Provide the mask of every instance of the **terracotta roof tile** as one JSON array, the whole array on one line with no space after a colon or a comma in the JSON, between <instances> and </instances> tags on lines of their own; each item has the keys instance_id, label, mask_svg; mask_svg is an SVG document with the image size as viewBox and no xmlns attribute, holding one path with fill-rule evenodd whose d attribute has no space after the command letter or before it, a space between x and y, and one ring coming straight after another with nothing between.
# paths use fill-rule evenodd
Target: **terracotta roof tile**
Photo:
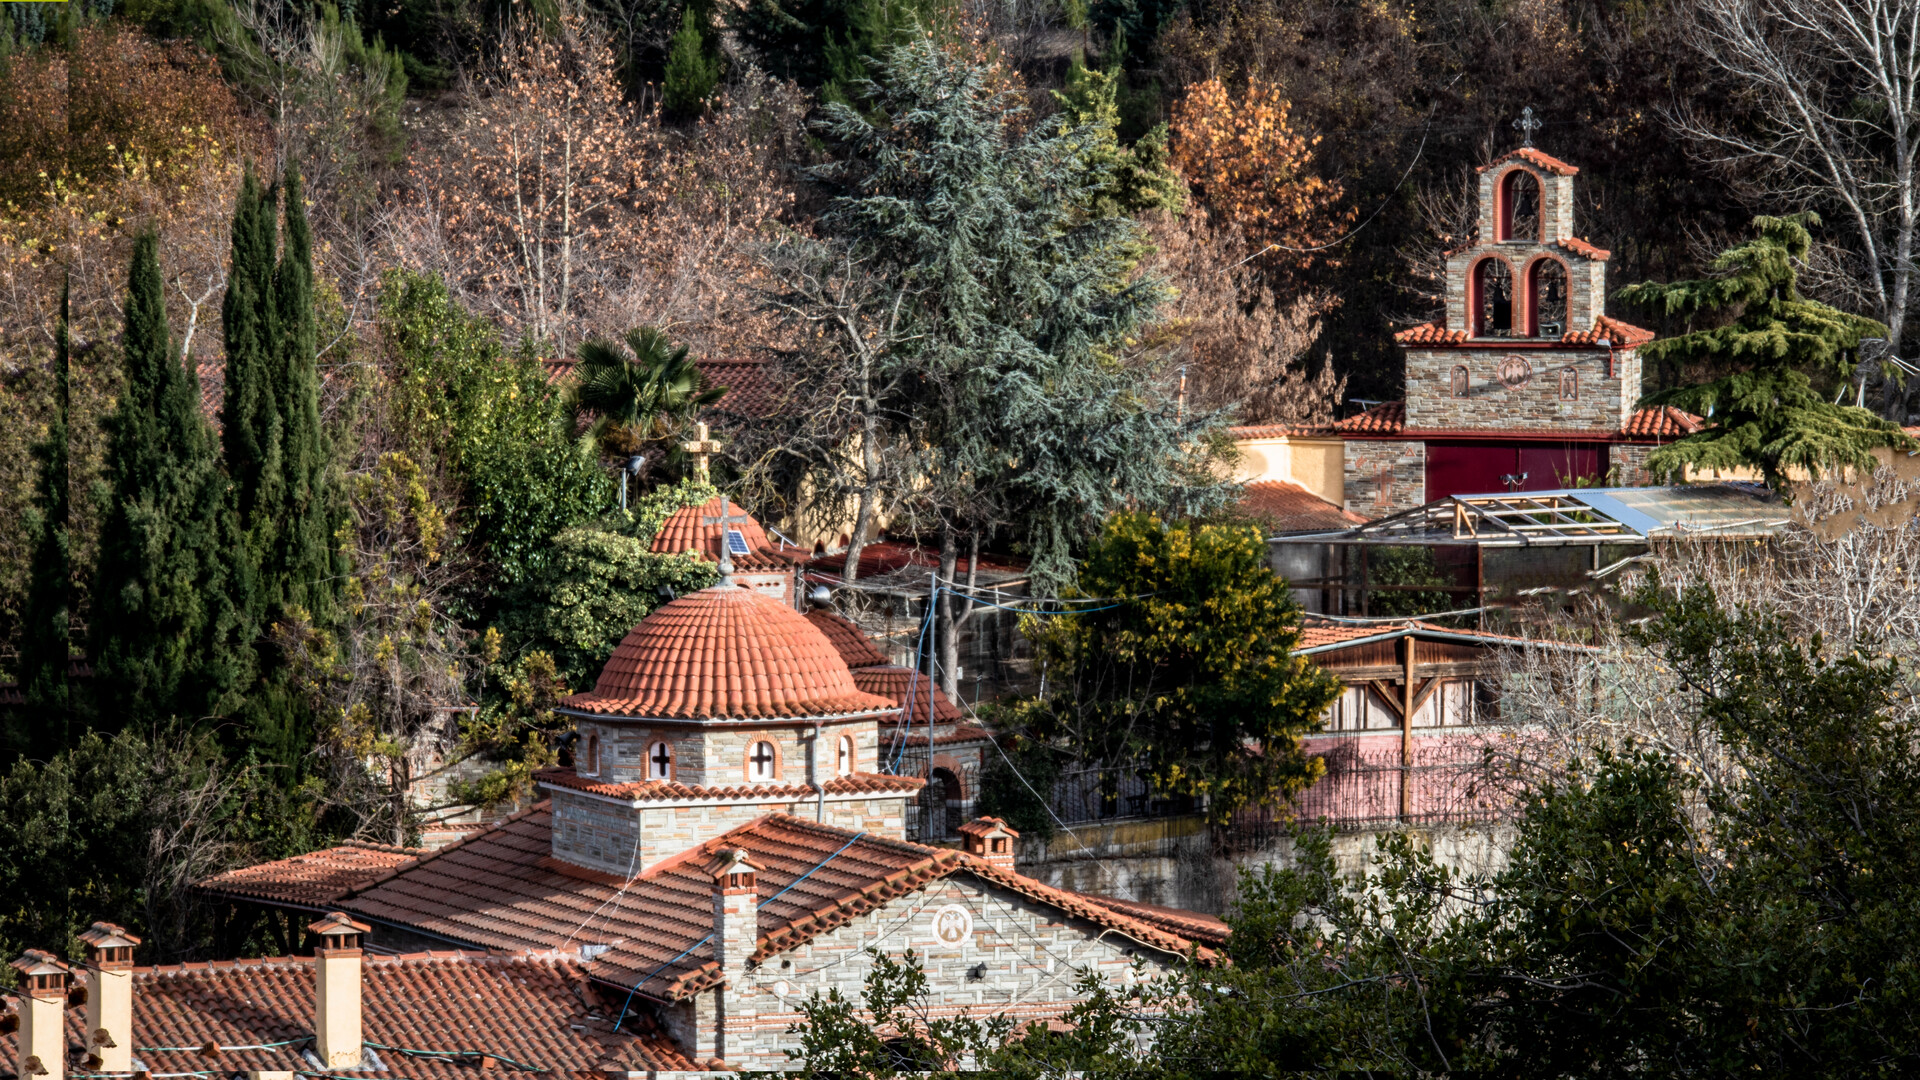
<instances>
[{"instance_id":1,"label":"terracotta roof tile","mask_svg":"<svg viewBox=\"0 0 1920 1080\"><path fill-rule=\"evenodd\" d=\"M609 797L635 801L738 800L758 802L814 798L820 792L811 784L754 785L745 784L722 787L696 786L667 781L604 782L580 776L572 769L553 769L535 773L538 782ZM926 784L924 780L911 777L869 773L855 773L830 780L824 786L827 795L916 793Z\"/></svg>"},{"instance_id":2,"label":"terracotta roof tile","mask_svg":"<svg viewBox=\"0 0 1920 1080\"><path fill-rule=\"evenodd\" d=\"M448 952L366 957L363 969L363 1031L387 1070L373 1075L426 1080L471 1076L484 1054L493 1057L493 1070L509 1073L536 1070L561 1074L696 1067L667 1037L613 1033L609 1016L616 1016L620 1001L602 999L579 961ZM135 968L132 999L134 1052L153 1074L182 1071L312 1071L302 1052L310 1047L314 1012L314 970L309 956ZM67 1011L70 1043L84 1044L85 1009ZM17 1053L17 1034L0 1035L0 1057L11 1064ZM210 1060L198 1050L210 1044L220 1048ZM394 1048L438 1053L410 1054Z\"/></svg>"},{"instance_id":3,"label":"terracotta roof tile","mask_svg":"<svg viewBox=\"0 0 1920 1080\"><path fill-rule=\"evenodd\" d=\"M1332 430L1329 425L1262 424L1229 427L1227 431L1230 437L1240 440L1291 437L1306 437L1329 434Z\"/></svg>"},{"instance_id":4,"label":"terracotta roof tile","mask_svg":"<svg viewBox=\"0 0 1920 1080\"><path fill-rule=\"evenodd\" d=\"M927 721L928 704L930 699L934 723L952 723L964 717L963 711L950 700L933 679L908 667L889 665L858 669L853 672L854 681L863 691L886 698L902 709L900 723L924 725Z\"/></svg>"},{"instance_id":5,"label":"terracotta roof tile","mask_svg":"<svg viewBox=\"0 0 1920 1080\"><path fill-rule=\"evenodd\" d=\"M1549 172L1564 176L1575 176L1580 171L1577 167L1546 154L1536 148L1522 146L1483 166L1479 167L1477 171L1484 172L1499 166L1512 159L1518 158Z\"/></svg>"},{"instance_id":6,"label":"terracotta roof tile","mask_svg":"<svg viewBox=\"0 0 1920 1080\"><path fill-rule=\"evenodd\" d=\"M564 706L591 713L664 718L738 718L815 717L891 710L892 702L858 690L844 662L827 638L807 619L781 602L740 588L717 586L682 596L654 610L625 637L606 664L593 691L565 698Z\"/></svg>"},{"instance_id":7,"label":"terracotta roof tile","mask_svg":"<svg viewBox=\"0 0 1920 1080\"><path fill-rule=\"evenodd\" d=\"M932 740L936 747L973 742L980 742L993 738L992 733L985 728L976 725L958 724L951 726L936 723ZM928 741L927 728L923 722L919 727L901 726L890 727L884 734L889 738L889 752L903 740L907 745L907 749L924 748Z\"/></svg>"},{"instance_id":8,"label":"terracotta roof tile","mask_svg":"<svg viewBox=\"0 0 1920 1080\"><path fill-rule=\"evenodd\" d=\"M1191 940L1078 896L987 865L962 853L852 832L784 814L770 814L705 842L629 881L556 868L550 854L552 813L545 802L462 845L442 850L343 903L347 911L471 945L504 950L578 949L586 945L611 945L589 968L595 978L660 999L679 998L719 981L709 939L712 927L711 880L700 871L705 861L722 850L741 848L765 868L757 875L761 896L757 958L777 954L943 876L965 871L1168 952L1187 952Z\"/></svg>"},{"instance_id":9,"label":"terracotta roof tile","mask_svg":"<svg viewBox=\"0 0 1920 1080\"><path fill-rule=\"evenodd\" d=\"M1677 438L1692 434L1704 429L1706 419L1671 406L1637 409L1623 428L1622 434L1631 437Z\"/></svg>"},{"instance_id":10,"label":"terracotta roof tile","mask_svg":"<svg viewBox=\"0 0 1920 1080\"><path fill-rule=\"evenodd\" d=\"M1566 237L1556 240L1555 244L1565 250L1576 255L1595 261L1604 261L1610 257L1610 252L1605 249L1601 249L1579 238Z\"/></svg>"},{"instance_id":11,"label":"terracotta roof tile","mask_svg":"<svg viewBox=\"0 0 1920 1080\"><path fill-rule=\"evenodd\" d=\"M1397 434L1405 429L1405 404L1402 400L1380 403L1364 412L1337 422L1334 427L1344 434Z\"/></svg>"},{"instance_id":12,"label":"terracotta roof tile","mask_svg":"<svg viewBox=\"0 0 1920 1080\"><path fill-rule=\"evenodd\" d=\"M1093 895L1088 894L1085 899L1187 938L1217 948L1225 945L1231 932L1228 924L1218 917L1193 911Z\"/></svg>"},{"instance_id":13,"label":"terracotta roof tile","mask_svg":"<svg viewBox=\"0 0 1920 1080\"><path fill-rule=\"evenodd\" d=\"M750 554L733 556L734 569L747 572L788 569L806 560L809 554L798 549L775 545L759 523L738 506L723 496L717 496L701 506L678 509L662 523L650 546L652 553L675 554L692 550L709 562L717 563L726 543L725 530L731 528L739 531ZM720 520L723 515L730 518L745 519L723 524Z\"/></svg>"},{"instance_id":14,"label":"terracotta roof tile","mask_svg":"<svg viewBox=\"0 0 1920 1080\"><path fill-rule=\"evenodd\" d=\"M733 415L746 420L765 419L787 415L794 410L792 383L782 377L777 364L769 360L729 358L702 360L698 366L714 386L724 386L728 391L709 409L714 412Z\"/></svg>"},{"instance_id":15,"label":"terracotta roof tile","mask_svg":"<svg viewBox=\"0 0 1920 1080\"><path fill-rule=\"evenodd\" d=\"M850 669L883 666L888 664L888 659L855 623L829 609L815 608L807 613L806 618L823 633ZM869 693L880 693L863 686Z\"/></svg>"},{"instance_id":16,"label":"terracotta roof tile","mask_svg":"<svg viewBox=\"0 0 1920 1080\"><path fill-rule=\"evenodd\" d=\"M1365 524L1369 519L1346 510L1316 495L1299 485L1284 481L1258 481L1245 486L1240 506L1243 511L1266 522L1275 531L1317 532L1344 529L1356 524Z\"/></svg>"},{"instance_id":17,"label":"terracotta roof tile","mask_svg":"<svg viewBox=\"0 0 1920 1080\"><path fill-rule=\"evenodd\" d=\"M1449 329L1439 322L1429 322L1398 331L1394 335L1395 342L1405 345L1447 344L1459 344L1467 341L1469 335L1463 330L1455 330Z\"/></svg>"},{"instance_id":18,"label":"terracotta roof tile","mask_svg":"<svg viewBox=\"0 0 1920 1080\"><path fill-rule=\"evenodd\" d=\"M1397 628L1383 625L1359 626L1319 623L1305 623L1301 629L1299 648L1310 648L1374 636Z\"/></svg>"},{"instance_id":19,"label":"terracotta roof tile","mask_svg":"<svg viewBox=\"0 0 1920 1080\"><path fill-rule=\"evenodd\" d=\"M355 842L276 861L233 870L199 882L198 888L222 894L313 906L329 905L337 898L364 887L426 854L424 850Z\"/></svg>"},{"instance_id":20,"label":"terracotta roof tile","mask_svg":"<svg viewBox=\"0 0 1920 1080\"><path fill-rule=\"evenodd\" d=\"M1562 343L1589 345L1597 344L1602 339L1609 340L1614 347L1633 347L1653 340L1657 335L1653 332L1604 315L1595 320L1594 326L1589 331L1570 331L1561 338Z\"/></svg>"},{"instance_id":21,"label":"terracotta roof tile","mask_svg":"<svg viewBox=\"0 0 1920 1080\"><path fill-rule=\"evenodd\" d=\"M997 830L1002 830L1016 838L1021 834L1009 826L1004 819L992 816L979 816L959 827L958 831L961 836L987 837Z\"/></svg>"},{"instance_id":22,"label":"terracotta roof tile","mask_svg":"<svg viewBox=\"0 0 1920 1080\"><path fill-rule=\"evenodd\" d=\"M895 541L875 541L862 546L858 564L860 578L876 577L910 567L933 568L938 567L939 553L937 548ZM1007 556L983 555L980 560L981 571L1011 574L1025 573L1027 564ZM838 577L845 568L844 554L815 556L807 565L808 571ZM962 555L957 561L956 573L963 576L968 573L970 560Z\"/></svg>"}]
</instances>

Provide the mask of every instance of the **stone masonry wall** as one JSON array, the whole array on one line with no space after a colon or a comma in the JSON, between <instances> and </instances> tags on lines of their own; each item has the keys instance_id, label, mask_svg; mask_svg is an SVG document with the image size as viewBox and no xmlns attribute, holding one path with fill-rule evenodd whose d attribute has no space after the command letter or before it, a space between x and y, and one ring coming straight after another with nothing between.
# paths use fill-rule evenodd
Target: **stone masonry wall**
<instances>
[{"instance_id":1,"label":"stone masonry wall","mask_svg":"<svg viewBox=\"0 0 1920 1080\"><path fill-rule=\"evenodd\" d=\"M581 721L577 726L582 738L598 735L602 768L595 778L618 784L648 780L647 750L656 740L669 742L673 758L673 780L694 786L733 787L747 783L747 754L751 743L764 740L774 743L777 758L775 782L783 785L810 783L811 724L786 728L739 725L718 721L697 725L652 725L645 722ZM838 736L851 734L855 741L854 772L878 772L878 724L873 718L822 725L823 765L830 775L834 765L833 748Z\"/></svg>"},{"instance_id":2,"label":"stone masonry wall","mask_svg":"<svg viewBox=\"0 0 1920 1080\"><path fill-rule=\"evenodd\" d=\"M1622 486L1645 486L1653 483L1653 478L1646 466L1647 458L1658 446L1648 444L1615 444L1610 449L1610 483Z\"/></svg>"},{"instance_id":3,"label":"stone masonry wall","mask_svg":"<svg viewBox=\"0 0 1920 1080\"><path fill-rule=\"evenodd\" d=\"M1374 518L1419 506L1425 501L1425 444L1417 441L1403 440L1369 440L1351 439L1345 443L1345 507L1355 513Z\"/></svg>"},{"instance_id":4,"label":"stone masonry wall","mask_svg":"<svg viewBox=\"0 0 1920 1080\"><path fill-rule=\"evenodd\" d=\"M1074 985L1080 969L1088 966L1122 985L1129 980L1135 951L1163 971L1167 958L1120 937L960 873L896 900L800 947L770 959L747 972L746 985L700 995L698 1000L664 1009L661 1018L675 1041L693 1053L709 1053L724 1032L724 1060L734 1069L782 1069L794 1067L783 1051L799 1043L786 1029L801 1017L797 1006L811 994L837 989L857 1001L873 962L864 950L872 946L895 958L911 947L922 961L930 984L934 1017L970 1013L1040 1019L1060 1014L1078 1000ZM933 935L935 914L951 906L966 910L972 931L952 945ZM717 1020L715 1002L728 1014Z\"/></svg>"},{"instance_id":5,"label":"stone masonry wall","mask_svg":"<svg viewBox=\"0 0 1920 1080\"><path fill-rule=\"evenodd\" d=\"M1405 350L1406 427L1418 431L1441 430L1619 432L1629 418L1640 393L1640 362L1632 349L1614 353L1610 370L1608 350L1591 348L1543 349L1503 349L1497 343L1479 347ZM1523 362L1530 373L1524 384L1510 389L1501 379L1502 366L1513 361ZM1457 366L1468 371L1468 397L1454 397L1452 380ZM1563 399L1562 375L1571 371L1573 400Z\"/></svg>"},{"instance_id":6,"label":"stone masonry wall","mask_svg":"<svg viewBox=\"0 0 1920 1080\"><path fill-rule=\"evenodd\" d=\"M816 800L711 804L636 808L555 788L551 792L553 812L552 855L569 863L623 877L642 872L672 856L771 812L789 813L812 821L822 808ZM904 838L905 795L886 798L828 800L824 806L826 824L894 839Z\"/></svg>"}]
</instances>

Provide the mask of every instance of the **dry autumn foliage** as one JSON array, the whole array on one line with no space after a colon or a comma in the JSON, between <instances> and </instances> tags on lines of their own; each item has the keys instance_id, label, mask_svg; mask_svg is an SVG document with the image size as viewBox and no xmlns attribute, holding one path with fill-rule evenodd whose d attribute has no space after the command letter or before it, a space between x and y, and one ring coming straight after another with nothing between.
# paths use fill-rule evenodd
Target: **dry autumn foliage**
<instances>
[{"instance_id":1,"label":"dry autumn foliage","mask_svg":"<svg viewBox=\"0 0 1920 1080\"><path fill-rule=\"evenodd\" d=\"M507 35L500 63L470 92L465 106L442 131L424 131L392 229L397 259L441 274L470 304L493 315L506 329L564 354L586 337L644 324L659 326L703 353L731 347L751 320L752 301L743 283L753 272L747 246L790 204L790 196L750 133L779 125L743 123L739 115L757 108L781 112L797 128L798 96L763 81L735 89L753 99L743 106L722 97L711 117L686 133L665 130L655 112L641 113L621 98L614 56L599 29L575 12L546 34L525 26Z\"/></svg>"},{"instance_id":2,"label":"dry autumn foliage","mask_svg":"<svg viewBox=\"0 0 1920 1080\"><path fill-rule=\"evenodd\" d=\"M1298 250L1327 244L1351 221L1351 212L1340 210L1341 186L1312 174L1314 148L1320 139L1297 133L1289 124L1290 106L1275 83L1253 79L1237 100L1217 77L1194 84L1173 107L1171 162L1199 200L1223 223L1240 228L1256 246L1277 245ZM1283 252L1278 263L1300 262Z\"/></svg>"}]
</instances>

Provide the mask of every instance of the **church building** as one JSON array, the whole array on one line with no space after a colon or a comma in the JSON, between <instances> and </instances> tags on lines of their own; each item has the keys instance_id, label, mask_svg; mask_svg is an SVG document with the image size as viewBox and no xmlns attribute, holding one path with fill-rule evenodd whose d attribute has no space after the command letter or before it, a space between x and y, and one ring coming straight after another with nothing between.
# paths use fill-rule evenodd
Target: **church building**
<instances>
[{"instance_id":1,"label":"church building","mask_svg":"<svg viewBox=\"0 0 1920 1080\"><path fill-rule=\"evenodd\" d=\"M113 1045L135 1047L132 1071L178 1071L185 1052L258 1077L372 1068L385 1077L436 1076L469 1067L633 1077L789 1067L800 1002L833 989L858 1000L874 949L895 955L914 949L928 973L933 1015L973 1014L1045 1022L1073 1007L1082 969L1126 983L1143 960L1149 976L1190 961L1212 962L1228 931L1212 916L1060 890L1016 872L1019 832L990 817L958 827L959 847L927 846L906 840L907 806L926 781L886 770L896 700L862 689L833 641L788 603L741 585L724 550L719 584L666 602L627 634L591 690L563 700L580 733L574 766L538 773L541 802L434 852L355 845L231 871L198 884L202 893L228 903L234 926L305 925L318 946L313 956L136 969L129 949L110 958L127 969L127 1008L99 1027ZM81 1019L67 989L73 970L41 953L20 961L47 994L20 1001L22 1025L8 1060L39 1077L98 1072L94 1018Z\"/></svg>"}]
</instances>

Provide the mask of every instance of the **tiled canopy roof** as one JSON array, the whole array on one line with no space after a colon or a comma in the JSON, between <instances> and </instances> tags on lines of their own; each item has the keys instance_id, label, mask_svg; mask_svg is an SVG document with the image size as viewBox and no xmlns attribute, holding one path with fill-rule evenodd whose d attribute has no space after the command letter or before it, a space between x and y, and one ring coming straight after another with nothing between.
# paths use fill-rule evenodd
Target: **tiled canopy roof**
<instances>
[{"instance_id":1,"label":"tiled canopy roof","mask_svg":"<svg viewBox=\"0 0 1920 1080\"><path fill-rule=\"evenodd\" d=\"M815 608L806 614L807 620L820 630L834 647L849 668L854 669L887 665L888 659L856 624L835 612L821 608Z\"/></svg>"},{"instance_id":2,"label":"tiled canopy roof","mask_svg":"<svg viewBox=\"0 0 1920 1080\"><path fill-rule=\"evenodd\" d=\"M1188 910L1089 895L1085 899L1200 943L1216 947L1224 946L1231 930L1225 921L1214 916Z\"/></svg>"},{"instance_id":3,"label":"tiled canopy roof","mask_svg":"<svg viewBox=\"0 0 1920 1080\"><path fill-rule=\"evenodd\" d=\"M732 560L737 571L787 570L806 559L808 553L782 546L776 547L758 522L724 496L717 496L701 506L682 508L668 517L654 537L649 549L656 554L678 554L692 549L707 561L717 563L726 543L725 529L737 529L750 552L746 555L734 554ZM736 521L722 523L722 515Z\"/></svg>"},{"instance_id":4,"label":"tiled canopy roof","mask_svg":"<svg viewBox=\"0 0 1920 1080\"><path fill-rule=\"evenodd\" d=\"M1607 316L1600 316L1590 330L1580 332L1570 331L1561 338L1563 343L1590 345L1605 339L1616 347L1632 347L1651 341L1657 336L1653 332Z\"/></svg>"},{"instance_id":5,"label":"tiled canopy roof","mask_svg":"<svg viewBox=\"0 0 1920 1080\"><path fill-rule=\"evenodd\" d=\"M1443 344L1460 344L1468 340L1468 334L1463 330L1449 329L1439 322L1429 322L1399 331L1394 334L1395 342L1406 345Z\"/></svg>"},{"instance_id":6,"label":"tiled canopy roof","mask_svg":"<svg viewBox=\"0 0 1920 1080\"><path fill-rule=\"evenodd\" d=\"M1565 250L1581 257L1596 261L1604 261L1610 257L1610 252L1593 245L1582 239L1570 237L1556 239L1555 244Z\"/></svg>"},{"instance_id":7,"label":"tiled canopy roof","mask_svg":"<svg viewBox=\"0 0 1920 1080\"><path fill-rule=\"evenodd\" d=\"M1518 158L1544 170L1558 175L1571 176L1578 174L1579 168L1553 157L1533 147L1520 147L1483 166L1479 167L1477 171L1484 172L1497 167L1513 159Z\"/></svg>"},{"instance_id":8,"label":"tiled canopy roof","mask_svg":"<svg viewBox=\"0 0 1920 1080\"><path fill-rule=\"evenodd\" d=\"M791 382L781 378L777 364L767 360L744 358L705 359L697 365L714 386L725 386L728 392L710 409L719 413L729 413L744 419L764 419L785 415L791 410Z\"/></svg>"},{"instance_id":9,"label":"tiled canopy roof","mask_svg":"<svg viewBox=\"0 0 1920 1080\"><path fill-rule=\"evenodd\" d=\"M366 957L363 969L363 1037L387 1069L370 1075L400 1079L470 1077L476 1068L508 1073L537 1071L557 1074L697 1068L666 1037L612 1032L620 1001L605 1001L577 961L440 952ZM312 1071L302 1052L310 1047L314 1024L314 968L308 956L135 968L132 998L134 1053L154 1075L212 1069L216 1075L248 1071ZM85 1045L86 1009L66 1010L70 1044ZM17 1034L0 1035L0 1061L17 1061ZM210 1058L201 1049L276 1045L265 1049L217 1049Z\"/></svg>"},{"instance_id":10,"label":"tiled canopy roof","mask_svg":"<svg viewBox=\"0 0 1920 1080\"><path fill-rule=\"evenodd\" d=\"M568 950L611 945L590 966L593 977L657 998L678 998L705 988L719 979L708 938L712 930L712 881L701 868L721 850L742 849L761 865L758 959L784 951L938 878L963 871L1170 953L1185 953L1192 940L1076 894L1058 890L953 851L860 834L782 814L770 814L694 847L627 882L551 859L551 811L544 802L467 841L443 849L342 903L347 911L456 942L498 950Z\"/></svg>"},{"instance_id":11,"label":"tiled canopy roof","mask_svg":"<svg viewBox=\"0 0 1920 1080\"><path fill-rule=\"evenodd\" d=\"M1299 485L1285 481L1259 481L1245 485L1240 507L1244 512L1263 521L1276 531L1326 531L1343 529L1355 524L1364 524L1369 520L1318 496Z\"/></svg>"},{"instance_id":12,"label":"tiled canopy roof","mask_svg":"<svg viewBox=\"0 0 1920 1080\"><path fill-rule=\"evenodd\" d=\"M891 709L891 702L860 691L833 645L808 619L776 600L737 587L717 586L681 596L653 611L625 637L606 664L593 691L564 698L565 707L591 713L652 718L706 719L763 719L829 716Z\"/></svg>"},{"instance_id":13,"label":"tiled canopy roof","mask_svg":"<svg viewBox=\"0 0 1920 1080\"><path fill-rule=\"evenodd\" d=\"M202 888L231 896L321 907L382 877L395 868L409 864L425 854L424 850L354 842L299 856L229 871L201 883Z\"/></svg>"},{"instance_id":14,"label":"tiled canopy roof","mask_svg":"<svg viewBox=\"0 0 1920 1080\"><path fill-rule=\"evenodd\" d=\"M1324 425L1261 424L1228 427L1227 431L1229 436L1239 440L1264 439L1269 438L1323 436L1328 434L1330 429Z\"/></svg>"},{"instance_id":15,"label":"tiled canopy roof","mask_svg":"<svg viewBox=\"0 0 1920 1080\"><path fill-rule=\"evenodd\" d=\"M862 546L858 564L860 578L867 578L915 567L930 570L938 566L939 552L936 548L895 541L875 541ZM1008 557L984 554L980 557L980 569L983 574L1020 574L1026 571L1026 565ZM844 570L844 554L815 556L807 565L809 572L837 576ZM971 560L963 555L957 559L956 574L963 576L968 573Z\"/></svg>"},{"instance_id":16,"label":"tiled canopy roof","mask_svg":"<svg viewBox=\"0 0 1920 1080\"><path fill-rule=\"evenodd\" d=\"M1637 409L1630 418L1622 432L1630 437L1647 437L1676 438L1696 433L1706 426L1703 418L1671 406Z\"/></svg>"},{"instance_id":17,"label":"tiled canopy roof","mask_svg":"<svg viewBox=\"0 0 1920 1080\"><path fill-rule=\"evenodd\" d=\"M1392 401L1382 403L1354 416L1336 422L1335 429L1345 434L1397 434L1405 428L1405 401Z\"/></svg>"},{"instance_id":18,"label":"tiled canopy roof","mask_svg":"<svg viewBox=\"0 0 1920 1080\"><path fill-rule=\"evenodd\" d=\"M854 682L864 691L887 699L902 709L902 724L925 724L930 700L935 723L949 723L962 719L964 712L950 700L931 677L904 666L889 665L858 669L853 672Z\"/></svg>"}]
</instances>

